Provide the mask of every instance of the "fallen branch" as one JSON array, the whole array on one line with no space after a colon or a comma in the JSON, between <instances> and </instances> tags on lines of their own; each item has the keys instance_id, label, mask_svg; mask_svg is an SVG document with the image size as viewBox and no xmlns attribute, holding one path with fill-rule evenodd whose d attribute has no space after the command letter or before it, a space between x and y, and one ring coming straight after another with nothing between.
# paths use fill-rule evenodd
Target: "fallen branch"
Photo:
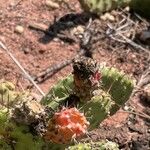
<instances>
[{"instance_id":1,"label":"fallen branch","mask_svg":"<svg viewBox=\"0 0 150 150\"><path fill-rule=\"evenodd\" d=\"M54 32L50 31L48 26L43 24L35 23L30 23L29 26L30 29L40 31L46 34L47 35L48 35L52 38L56 37L56 36L61 40L69 43L73 43L76 42L75 39L74 39L71 37L65 35L61 33Z\"/></svg>"},{"instance_id":2,"label":"fallen branch","mask_svg":"<svg viewBox=\"0 0 150 150\"><path fill-rule=\"evenodd\" d=\"M120 110L119 112L127 113L136 115L142 117L146 119L150 119L150 116L149 116L146 114L142 112L138 112L137 110L132 111L128 111ZM135 112L134 113L134 111L135 111Z\"/></svg>"},{"instance_id":3,"label":"fallen branch","mask_svg":"<svg viewBox=\"0 0 150 150\"><path fill-rule=\"evenodd\" d=\"M33 23L29 23L29 28L35 30L40 31L46 33L48 33L48 26L43 24L35 23L31 22Z\"/></svg>"}]
</instances>

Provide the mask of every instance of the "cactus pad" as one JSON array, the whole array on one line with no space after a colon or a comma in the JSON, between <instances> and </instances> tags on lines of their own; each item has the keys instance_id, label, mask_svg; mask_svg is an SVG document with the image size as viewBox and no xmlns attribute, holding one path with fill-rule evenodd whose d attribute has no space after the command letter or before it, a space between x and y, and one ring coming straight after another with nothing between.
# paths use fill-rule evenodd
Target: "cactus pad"
<instances>
[{"instance_id":1,"label":"cactus pad","mask_svg":"<svg viewBox=\"0 0 150 150\"><path fill-rule=\"evenodd\" d=\"M82 7L85 11L95 13L99 15L105 12L115 9L119 7L124 7L128 5L131 0L79 0L79 3L80 1Z\"/></svg>"},{"instance_id":2,"label":"cactus pad","mask_svg":"<svg viewBox=\"0 0 150 150\"><path fill-rule=\"evenodd\" d=\"M116 143L108 141L103 141L99 142L95 142L83 143L76 144L78 145L71 146L65 149L66 150L119 150L118 145Z\"/></svg>"},{"instance_id":3,"label":"cactus pad","mask_svg":"<svg viewBox=\"0 0 150 150\"><path fill-rule=\"evenodd\" d=\"M90 125L89 130L91 130L99 126L100 122L104 120L104 119L110 115L110 111L113 107L114 106L114 102L112 100L110 95L102 90L95 91L97 92L97 95L93 97L92 98L92 99L85 104L80 103L81 107L81 109L84 113L85 111L85 116L87 117L89 122L90 122Z\"/></svg>"},{"instance_id":4,"label":"cactus pad","mask_svg":"<svg viewBox=\"0 0 150 150\"><path fill-rule=\"evenodd\" d=\"M112 99L116 105L110 110L112 115L114 113L129 99L129 98L131 94L134 87L133 80L132 80L126 75L122 72L121 72L114 68L104 67L100 69L100 70L102 74L102 89L107 92L111 95Z\"/></svg>"}]
</instances>

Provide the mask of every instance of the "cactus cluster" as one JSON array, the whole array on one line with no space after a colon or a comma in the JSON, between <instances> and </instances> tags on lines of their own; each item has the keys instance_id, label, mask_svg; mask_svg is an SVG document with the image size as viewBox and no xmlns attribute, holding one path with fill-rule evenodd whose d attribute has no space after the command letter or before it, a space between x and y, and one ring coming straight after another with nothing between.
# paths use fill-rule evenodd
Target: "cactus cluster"
<instances>
[{"instance_id":1,"label":"cactus cluster","mask_svg":"<svg viewBox=\"0 0 150 150\"><path fill-rule=\"evenodd\" d=\"M30 128L28 125L24 124L19 124L15 121L17 120L12 119L12 116L15 115L14 112L15 106L22 101L23 101L26 99L28 99L28 94L26 94L23 92L16 92L15 87L12 83L5 81L1 81L0 86L0 130L0 149L3 150L14 150L12 149L18 150L22 149L23 150L30 150L32 145L32 150L41 150L45 145L44 141L43 140L40 136L35 136L31 133ZM24 118L20 119L23 120L23 119Z\"/></svg>"},{"instance_id":2,"label":"cactus cluster","mask_svg":"<svg viewBox=\"0 0 150 150\"><path fill-rule=\"evenodd\" d=\"M27 94L23 94L20 92L15 92L13 88L8 88L7 83L0 83L0 91L3 95L0 100L3 109L0 110L0 148L3 149L27 150L31 149L31 145L33 145L32 150L44 149L46 150L50 148L63 150L67 147L72 150L73 149L81 149L86 146L87 150L94 146L102 148L103 144L97 143L93 144L93 143L84 144L82 143L73 147L68 147L69 144L73 144L73 140L78 140L84 136L88 131L97 128L100 122L110 115L116 112L120 106L124 104L128 99L131 93L133 88L133 84L132 80L122 73L117 70L117 69L105 67L101 68L99 66L94 60L90 58L85 58L83 57L79 59L74 61L73 68L73 73L65 78L59 81L41 101L40 103L33 99ZM11 93L18 96L8 101L7 97L11 98L7 93ZM11 107L8 109L6 106L7 102ZM13 101L12 105L9 104L9 101ZM3 90L5 86L6 90Z\"/></svg>"},{"instance_id":3,"label":"cactus cluster","mask_svg":"<svg viewBox=\"0 0 150 150\"><path fill-rule=\"evenodd\" d=\"M84 58L84 57L77 60L75 61L73 65L74 71L73 69L73 74L62 80L55 86L51 89L46 98L44 98L43 103L49 106L49 107L54 106L52 107L56 109L56 105L58 108L58 105L65 101L66 97L68 97L72 94L76 94L79 99L77 102L78 107L84 112L85 112L85 115L90 123L89 129L93 129L97 127L98 127L99 123L102 121L111 114L115 113L120 107L122 105L127 101L132 91L133 87L133 81L130 79L123 73L114 68L104 67L99 67L97 63L93 60L90 58ZM52 97L56 98L52 100ZM94 80L94 85L93 82L93 78Z\"/></svg>"},{"instance_id":4,"label":"cactus cluster","mask_svg":"<svg viewBox=\"0 0 150 150\"><path fill-rule=\"evenodd\" d=\"M80 3L84 11L94 13L100 15L103 13L119 8L126 7L126 6L130 6L130 8L141 15L145 17L150 18L150 13L149 9L150 5L150 1L148 0L79 0Z\"/></svg>"}]
</instances>

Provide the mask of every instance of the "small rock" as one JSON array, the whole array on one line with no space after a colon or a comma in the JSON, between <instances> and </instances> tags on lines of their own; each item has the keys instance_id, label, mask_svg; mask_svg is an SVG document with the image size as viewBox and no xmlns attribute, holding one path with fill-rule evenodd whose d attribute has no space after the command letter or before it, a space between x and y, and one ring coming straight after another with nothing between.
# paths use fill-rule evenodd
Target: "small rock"
<instances>
[{"instance_id":1,"label":"small rock","mask_svg":"<svg viewBox=\"0 0 150 150\"><path fill-rule=\"evenodd\" d=\"M62 41L59 43L62 45L64 45L64 42Z\"/></svg>"},{"instance_id":2,"label":"small rock","mask_svg":"<svg viewBox=\"0 0 150 150\"><path fill-rule=\"evenodd\" d=\"M15 32L21 34L25 31L24 30L23 26L19 25L18 24L15 28Z\"/></svg>"},{"instance_id":3,"label":"small rock","mask_svg":"<svg viewBox=\"0 0 150 150\"><path fill-rule=\"evenodd\" d=\"M128 106L124 106L123 110L124 109L126 111L130 110L129 109L129 107Z\"/></svg>"},{"instance_id":4,"label":"small rock","mask_svg":"<svg viewBox=\"0 0 150 150\"><path fill-rule=\"evenodd\" d=\"M136 55L134 54L133 54L130 56L134 59L136 59Z\"/></svg>"},{"instance_id":5,"label":"small rock","mask_svg":"<svg viewBox=\"0 0 150 150\"><path fill-rule=\"evenodd\" d=\"M31 51L30 50L29 48L23 48L24 53L27 54Z\"/></svg>"},{"instance_id":6,"label":"small rock","mask_svg":"<svg viewBox=\"0 0 150 150\"><path fill-rule=\"evenodd\" d=\"M114 17L118 16L118 12L116 10L112 10L111 13L111 15L115 16Z\"/></svg>"},{"instance_id":7,"label":"small rock","mask_svg":"<svg viewBox=\"0 0 150 150\"><path fill-rule=\"evenodd\" d=\"M78 26L77 28L77 32L81 34L85 33L84 32L84 28L82 26Z\"/></svg>"},{"instance_id":8,"label":"small rock","mask_svg":"<svg viewBox=\"0 0 150 150\"><path fill-rule=\"evenodd\" d=\"M60 39L56 37L52 40L55 42L59 42L60 40Z\"/></svg>"},{"instance_id":9,"label":"small rock","mask_svg":"<svg viewBox=\"0 0 150 150\"><path fill-rule=\"evenodd\" d=\"M71 34L72 36L76 34L77 32L77 28L73 28L71 31Z\"/></svg>"},{"instance_id":10,"label":"small rock","mask_svg":"<svg viewBox=\"0 0 150 150\"><path fill-rule=\"evenodd\" d=\"M84 32L84 28L82 26L78 26L78 27L73 28L71 32L71 35L77 35L85 33Z\"/></svg>"},{"instance_id":11,"label":"small rock","mask_svg":"<svg viewBox=\"0 0 150 150\"><path fill-rule=\"evenodd\" d=\"M105 20L114 21L115 21L115 17L109 13L106 13L100 17L101 19L105 21Z\"/></svg>"},{"instance_id":12,"label":"small rock","mask_svg":"<svg viewBox=\"0 0 150 150\"><path fill-rule=\"evenodd\" d=\"M15 6L15 2L11 2L9 5L10 7L14 7Z\"/></svg>"},{"instance_id":13,"label":"small rock","mask_svg":"<svg viewBox=\"0 0 150 150\"><path fill-rule=\"evenodd\" d=\"M125 9L125 11L129 12L130 11L130 7L128 5Z\"/></svg>"},{"instance_id":14,"label":"small rock","mask_svg":"<svg viewBox=\"0 0 150 150\"><path fill-rule=\"evenodd\" d=\"M58 9L59 8L59 4L50 0L46 0L45 4L46 4L47 7L54 9Z\"/></svg>"},{"instance_id":15,"label":"small rock","mask_svg":"<svg viewBox=\"0 0 150 150\"><path fill-rule=\"evenodd\" d=\"M133 123L130 121L128 121L127 124L130 125Z\"/></svg>"},{"instance_id":16,"label":"small rock","mask_svg":"<svg viewBox=\"0 0 150 150\"><path fill-rule=\"evenodd\" d=\"M78 36L81 40L83 37L83 35L81 34Z\"/></svg>"}]
</instances>

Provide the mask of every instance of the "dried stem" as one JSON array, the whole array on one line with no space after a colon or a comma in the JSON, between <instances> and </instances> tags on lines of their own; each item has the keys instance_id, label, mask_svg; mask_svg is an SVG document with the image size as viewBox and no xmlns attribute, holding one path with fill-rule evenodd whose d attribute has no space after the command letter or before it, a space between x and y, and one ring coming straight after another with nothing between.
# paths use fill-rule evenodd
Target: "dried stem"
<instances>
[{"instance_id":1,"label":"dried stem","mask_svg":"<svg viewBox=\"0 0 150 150\"><path fill-rule=\"evenodd\" d=\"M11 58L20 69L25 75L29 81L33 84L43 97L44 95L45 97L45 94L40 88L34 81L32 78L23 67L19 62L13 55L5 45L0 41L0 46L3 50L7 51L6 52Z\"/></svg>"}]
</instances>

